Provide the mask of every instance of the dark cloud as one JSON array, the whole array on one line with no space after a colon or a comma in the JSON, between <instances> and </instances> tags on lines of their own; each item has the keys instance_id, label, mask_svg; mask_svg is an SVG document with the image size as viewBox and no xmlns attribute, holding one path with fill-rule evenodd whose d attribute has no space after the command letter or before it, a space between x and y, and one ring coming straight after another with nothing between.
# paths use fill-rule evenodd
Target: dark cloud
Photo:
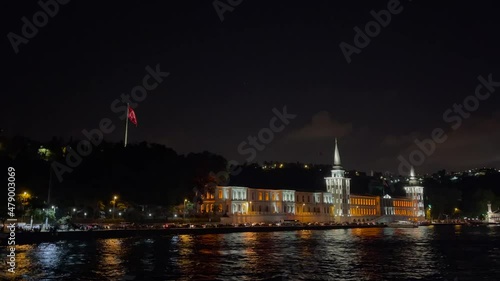
<instances>
[{"instance_id":1,"label":"dark cloud","mask_svg":"<svg viewBox=\"0 0 500 281\"><path fill-rule=\"evenodd\" d=\"M352 123L342 123L336 120L332 119L329 112L325 111L321 111L313 116L311 122L303 127L290 132L286 137L290 140L330 140L330 141L336 137L343 137L349 134L352 130Z\"/></svg>"}]
</instances>

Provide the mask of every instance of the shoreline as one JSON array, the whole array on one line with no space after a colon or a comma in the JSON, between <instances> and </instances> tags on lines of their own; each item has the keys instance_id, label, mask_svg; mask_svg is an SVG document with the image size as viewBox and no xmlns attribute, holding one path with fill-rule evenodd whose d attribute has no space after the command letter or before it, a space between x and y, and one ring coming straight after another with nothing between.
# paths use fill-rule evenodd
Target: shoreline
<instances>
[{"instance_id":1,"label":"shoreline","mask_svg":"<svg viewBox=\"0 0 500 281\"><path fill-rule=\"evenodd\" d=\"M155 229L136 229L114 230L69 231L47 232L16 232L16 245L43 243L46 242L54 242L66 240L90 240L106 238L150 237L155 237L167 235L176 235L191 234L195 235L212 234L222 234L248 232L266 232L287 231L310 230L350 229L355 228L383 228L388 226L382 225L335 225L331 226L265 226L243 227L228 227L206 228L177 228ZM0 246L7 246L7 239L3 238L0 241Z\"/></svg>"}]
</instances>

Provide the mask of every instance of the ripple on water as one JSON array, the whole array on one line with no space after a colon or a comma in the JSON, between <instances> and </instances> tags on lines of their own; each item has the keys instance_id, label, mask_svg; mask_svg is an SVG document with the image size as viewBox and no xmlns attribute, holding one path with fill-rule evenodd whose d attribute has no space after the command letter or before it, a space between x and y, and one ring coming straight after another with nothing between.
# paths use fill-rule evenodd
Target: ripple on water
<instances>
[{"instance_id":1,"label":"ripple on water","mask_svg":"<svg viewBox=\"0 0 500 281\"><path fill-rule=\"evenodd\" d=\"M120 280L127 276L136 280L420 280L452 280L456 277L460 280L496 280L500 273L499 228L486 227L462 228L443 227L421 227L414 229L342 229L323 231L301 231L258 233L243 233L199 235L175 235L152 239L146 238L101 239L94 241L68 241L17 246L17 270L13 280ZM6 272L6 264L1 264L1 271ZM5 246L0 254L7 255Z\"/></svg>"}]
</instances>

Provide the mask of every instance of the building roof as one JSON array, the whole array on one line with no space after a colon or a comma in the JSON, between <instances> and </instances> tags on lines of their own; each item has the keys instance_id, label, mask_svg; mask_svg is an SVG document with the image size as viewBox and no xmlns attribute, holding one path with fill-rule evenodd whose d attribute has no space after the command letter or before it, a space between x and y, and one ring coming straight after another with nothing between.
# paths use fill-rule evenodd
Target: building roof
<instances>
[{"instance_id":1,"label":"building roof","mask_svg":"<svg viewBox=\"0 0 500 281\"><path fill-rule=\"evenodd\" d=\"M341 162L340 154L339 152L337 138L335 138L334 158L333 168L334 167L336 169L342 169Z\"/></svg>"}]
</instances>

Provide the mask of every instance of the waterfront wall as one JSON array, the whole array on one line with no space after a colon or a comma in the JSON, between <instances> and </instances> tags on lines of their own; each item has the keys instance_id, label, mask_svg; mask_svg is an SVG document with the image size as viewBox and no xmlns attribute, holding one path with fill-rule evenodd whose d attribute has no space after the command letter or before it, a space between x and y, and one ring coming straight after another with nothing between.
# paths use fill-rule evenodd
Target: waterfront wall
<instances>
[{"instance_id":1,"label":"waterfront wall","mask_svg":"<svg viewBox=\"0 0 500 281\"><path fill-rule=\"evenodd\" d=\"M300 222L306 223L313 222L343 222L339 219L330 214L306 214L302 215L286 214L257 214L239 215L235 214L228 217L221 217L221 224L234 224L257 223L262 223L260 222L269 223L273 223L280 222L286 220L296 220Z\"/></svg>"}]
</instances>

